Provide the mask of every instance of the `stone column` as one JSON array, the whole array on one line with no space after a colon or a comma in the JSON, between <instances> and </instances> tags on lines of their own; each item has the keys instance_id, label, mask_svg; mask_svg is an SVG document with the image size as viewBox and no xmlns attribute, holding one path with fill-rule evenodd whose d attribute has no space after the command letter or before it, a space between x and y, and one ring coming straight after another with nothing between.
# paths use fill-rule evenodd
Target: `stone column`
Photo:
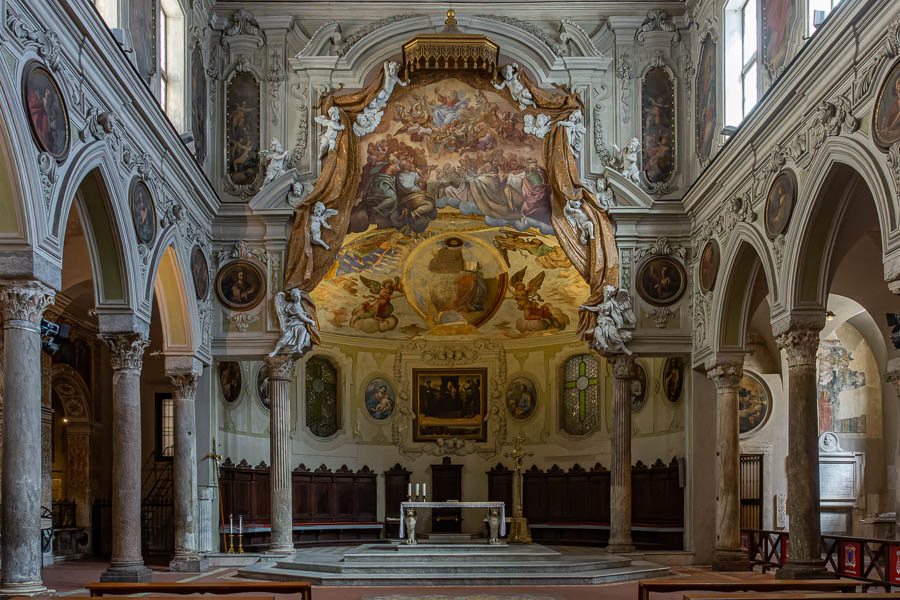
<instances>
[{"instance_id":1,"label":"stone column","mask_svg":"<svg viewBox=\"0 0 900 600\"><path fill-rule=\"evenodd\" d=\"M4 342L3 432L2 479L2 566L0 570L0 592L1 596L49 594L41 579L42 554L41 550L40 515L42 486L41 345L40 321L45 310L54 301L54 292L42 284L32 281L0 281L0 314L3 320Z\"/></svg>"},{"instance_id":2,"label":"stone column","mask_svg":"<svg viewBox=\"0 0 900 600\"><path fill-rule=\"evenodd\" d=\"M900 443L899 441L894 458L895 482L895 488L894 492L895 496L895 539L900 540ZM897 400L900 400L900 356L888 362L888 372L886 376L886 381L892 384L896 392ZM898 403L898 413L900 413L900 403ZM900 426L900 418L898 418L898 426Z\"/></svg>"},{"instance_id":3,"label":"stone column","mask_svg":"<svg viewBox=\"0 0 900 600\"><path fill-rule=\"evenodd\" d=\"M787 362L788 404L788 454L787 477L790 517L788 563L776 573L776 578L789 579L830 578L834 576L826 571L825 564L821 558L819 472L817 435L818 427L816 376L816 354L819 342L819 332L824 322L824 317L820 326L791 327L776 335L776 342Z\"/></svg>"},{"instance_id":4,"label":"stone column","mask_svg":"<svg viewBox=\"0 0 900 600\"><path fill-rule=\"evenodd\" d=\"M631 403L631 383L634 373L634 356L627 354L613 354L606 357L612 369L613 381L611 453L610 524L610 537L607 549L609 553L625 553L635 551L631 535L631 504L632 500L631 477Z\"/></svg>"},{"instance_id":5,"label":"stone column","mask_svg":"<svg viewBox=\"0 0 900 600\"><path fill-rule=\"evenodd\" d=\"M295 359L292 355L281 354L267 360L270 390L270 462L271 539L267 553L282 555L294 554L292 523L292 497L290 460L292 447L291 432L291 385L294 373Z\"/></svg>"},{"instance_id":6,"label":"stone column","mask_svg":"<svg viewBox=\"0 0 900 600\"><path fill-rule=\"evenodd\" d=\"M715 548L712 569L719 571L748 571L752 568L747 553L742 549L740 541L740 483L739 479L740 461L739 426L738 416L740 383L742 379L743 355L716 359L707 364L707 376L716 385L717 395L716 469L716 489Z\"/></svg>"},{"instance_id":7,"label":"stone column","mask_svg":"<svg viewBox=\"0 0 900 600\"><path fill-rule=\"evenodd\" d=\"M140 379L143 353L149 342L143 335L136 333L101 336L101 340L110 348L113 372L112 459L112 554L109 569L100 575L100 581L121 582L150 582L152 577L150 570L144 566L141 552L142 450Z\"/></svg>"},{"instance_id":8,"label":"stone column","mask_svg":"<svg viewBox=\"0 0 900 600\"><path fill-rule=\"evenodd\" d=\"M199 514L198 499L195 401L197 382L197 373L191 372L174 374L169 376L173 384L174 418L175 435L174 440L174 467L173 471L175 534L175 548L174 555L170 563L170 571L183 572L202 572L208 568L208 560L199 555Z\"/></svg>"}]
</instances>

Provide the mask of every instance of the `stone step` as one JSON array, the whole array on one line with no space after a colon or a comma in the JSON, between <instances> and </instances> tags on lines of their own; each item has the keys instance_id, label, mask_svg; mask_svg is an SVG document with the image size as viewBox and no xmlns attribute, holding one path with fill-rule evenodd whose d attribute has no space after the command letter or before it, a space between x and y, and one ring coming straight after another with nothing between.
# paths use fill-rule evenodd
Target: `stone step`
<instances>
[{"instance_id":1,"label":"stone step","mask_svg":"<svg viewBox=\"0 0 900 600\"><path fill-rule=\"evenodd\" d=\"M525 562L545 560L551 560L560 556L557 552L552 551L542 552L526 552L510 550L504 553L494 552L478 552L454 553L435 549L430 551L410 552L399 553L395 552L346 553L343 558L345 563L361 563L365 562L392 563L397 561L410 562L431 562L439 560L454 560L454 556L458 557L463 556L476 563L483 562L502 562L512 560Z\"/></svg>"},{"instance_id":2,"label":"stone step","mask_svg":"<svg viewBox=\"0 0 900 600\"><path fill-rule=\"evenodd\" d=\"M362 563L349 564L339 563L277 562L274 568L294 571L298 570L325 573L338 573L346 575L371 574L391 574L402 571L414 576L441 574L464 573L469 574L487 569L491 573L519 573L525 570L532 573L571 573L587 571L596 571L626 567L630 565L630 559L614 559L585 557L585 560L569 561L564 560L543 562L533 561L524 566L521 562L491 562L488 569L476 562L443 561L430 563L422 563L393 562L381 565Z\"/></svg>"},{"instance_id":3,"label":"stone step","mask_svg":"<svg viewBox=\"0 0 900 600\"><path fill-rule=\"evenodd\" d=\"M416 535L420 542L446 544L470 544L475 540L484 540L480 543L487 544L487 539L482 537L481 533L421 533Z\"/></svg>"}]
</instances>

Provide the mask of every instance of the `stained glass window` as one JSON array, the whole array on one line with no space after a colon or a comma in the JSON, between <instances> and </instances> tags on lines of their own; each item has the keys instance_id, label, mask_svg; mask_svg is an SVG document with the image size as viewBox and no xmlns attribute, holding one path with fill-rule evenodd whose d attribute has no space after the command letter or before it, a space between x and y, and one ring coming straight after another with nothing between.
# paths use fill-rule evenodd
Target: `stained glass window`
<instances>
[{"instance_id":1,"label":"stained glass window","mask_svg":"<svg viewBox=\"0 0 900 600\"><path fill-rule=\"evenodd\" d=\"M310 431L317 437L329 437L335 434L340 426L340 406L338 390L338 371L331 361L324 357L311 357L306 364L305 373L305 401L306 423Z\"/></svg>"},{"instance_id":2,"label":"stained glass window","mask_svg":"<svg viewBox=\"0 0 900 600\"><path fill-rule=\"evenodd\" d=\"M567 433L577 436L584 436L590 434L598 427L600 410L599 371L596 358L590 354L582 354L568 358L564 365L561 419L561 428Z\"/></svg>"}]
</instances>

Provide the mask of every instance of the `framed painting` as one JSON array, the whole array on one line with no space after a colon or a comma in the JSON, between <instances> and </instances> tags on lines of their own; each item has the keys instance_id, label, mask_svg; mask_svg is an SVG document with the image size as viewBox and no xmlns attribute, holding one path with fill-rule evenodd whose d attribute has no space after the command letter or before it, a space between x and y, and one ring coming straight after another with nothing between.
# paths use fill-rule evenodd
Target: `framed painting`
<instances>
[{"instance_id":1,"label":"framed painting","mask_svg":"<svg viewBox=\"0 0 900 600\"><path fill-rule=\"evenodd\" d=\"M206 157L207 105L208 98L207 83L201 43L196 43L191 55L191 80L192 98L191 131L194 141L195 156L199 165L203 165Z\"/></svg>"},{"instance_id":2,"label":"framed painting","mask_svg":"<svg viewBox=\"0 0 900 600\"><path fill-rule=\"evenodd\" d=\"M643 408L646 402L647 392L647 376L646 371L640 363L635 362L634 367L634 376L631 382L632 413L637 413Z\"/></svg>"},{"instance_id":3,"label":"framed painting","mask_svg":"<svg viewBox=\"0 0 900 600\"><path fill-rule=\"evenodd\" d=\"M771 413L772 397L768 387L760 376L750 371L744 370L743 376L740 383L739 398L739 435L748 435L760 429L767 421Z\"/></svg>"},{"instance_id":4,"label":"framed painting","mask_svg":"<svg viewBox=\"0 0 900 600\"><path fill-rule=\"evenodd\" d=\"M775 78L781 74L788 60L788 55L793 27L796 20L796 13L793 0L762 0L762 54L763 62L769 71L770 75Z\"/></svg>"},{"instance_id":5,"label":"framed painting","mask_svg":"<svg viewBox=\"0 0 900 600\"><path fill-rule=\"evenodd\" d=\"M765 226L767 235L772 239L786 232L789 224L797 193L797 184L796 179L792 171L785 169L775 178L767 196L765 207Z\"/></svg>"},{"instance_id":6,"label":"framed painting","mask_svg":"<svg viewBox=\"0 0 900 600\"><path fill-rule=\"evenodd\" d=\"M128 6L129 16L128 20L129 30L134 33L131 37L136 69L144 81L149 84L156 70L157 16L157 0L130 0Z\"/></svg>"},{"instance_id":7,"label":"framed painting","mask_svg":"<svg viewBox=\"0 0 900 600\"><path fill-rule=\"evenodd\" d=\"M265 410L270 410L270 392L269 379L267 365L264 363L258 367L256 378L256 386L257 396L261 404Z\"/></svg>"},{"instance_id":8,"label":"framed painting","mask_svg":"<svg viewBox=\"0 0 900 600\"><path fill-rule=\"evenodd\" d=\"M264 272L256 263L246 260L238 260L226 264L219 272L216 279L216 293L221 303L228 308L235 311L246 311L254 308L264 299L266 288L266 281Z\"/></svg>"},{"instance_id":9,"label":"framed painting","mask_svg":"<svg viewBox=\"0 0 900 600\"><path fill-rule=\"evenodd\" d=\"M219 363L219 379L225 401L230 404L234 403L240 395L242 387L242 377L239 363L235 361L227 361Z\"/></svg>"},{"instance_id":10,"label":"framed painting","mask_svg":"<svg viewBox=\"0 0 900 600\"><path fill-rule=\"evenodd\" d=\"M705 245L700 255L698 279L701 290L705 293L711 292L714 288L716 282L720 259L720 253L718 245L715 240L709 240Z\"/></svg>"},{"instance_id":11,"label":"framed painting","mask_svg":"<svg viewBox=\"0 0 900 600\"><path fill-rule=\"evenodd\" d=\"M665 306L670 305L678 301L684 293L687 277L683 266L676 260L668 256L654 256L643 263L638 270L637 277L637 289L640 296L649 303L656 306Z\"/></svg>"},{"instance_id":12,"label":"framed painting","mask_svg":"<svg viewBox=\"0 0 900 600\"><path fill-rule=\"evenodd\" d=\"M716 132L716 126L718 118L717 93L717 87L716 83L717 71L716 44L711 35L707 34L701 42L700 57L696 79L695 116L696 136L696 151L701 163L707 162L712 153Z\"/></svg>"},{"instance_id":13,"label":"framed painting","mask_svg":"<svg viewBox=\"0 0 900 600\"><path fill-rule=\"evenodd\" d=\"M31 61L24 68L22 83L22 91L24 108L35 143L40 151L48 153L61 163L68 155L70 143L70 132L68 114L63 95L51 73L39 61Z\"/></svg>"},{"instance_id":14,"label":"framed painting","mask_svg":"<svg viewBox=\"0 0 900 600\"><path fill-rule=\"evenodd\" d=\"M873 138L877 145L885 150L894 144L900 141L900 59L892 67L883 83L876 99L872 126Z\"/></svg>"},{"instance_id":15,"label":"framed painting","mask_svg":"<svg viewBox=\"0 0 900 600\"><path fill-rule=\"evenodd\" d=\"M369 381L365 389L364 396L364 401L368 414L374 419L381 421L389 419L392 415L396 402L395 396L392 386L388 380L382 377L375 377Z\"/></svg>"},{"instance_id":16,"label":"framed painting","mask_svg":"<svg viewBox=\"0 0 900 600\"><path fill-rule=\"evenodd\" d=\"M665 361L663 369L663 386L667 400L674 404L680 400L683 391L684 373L684 360L678 357L670 357Z\"/></svg>"},{"instance_id":17,"label":"framed painting","mask_svg":"<svg viewBox=\"0 0 900 600\"><path fill-rule=\"evenodd\" d=\"M144 181L136 177L132 182L129 195L132 218L138 240L140 244L150 245L155 237L156 229L156 217L154 203L149 189Z\"/></svg>"},{"instance_id":18,"label":"framed painting","mask_svg":"<svg viewBox=\"0 0 900 600\"><path fill-rule=\"evenodd\" d=\"M209 289L209 275L208 264L204 254L199 245L195 245L191 254L191 270L194 286L196 298L200 300L206 299Z\"/></svg>"},{"instance_id":19,"label":"framed painting","mask_svg":"<svg viewBox=\"0 0 900 600\"><path fill-rule=\"evenodd\" d=\"M227 89L226 112L226 145L227 159L226 172L232 183L239 186L251 186L256 180L259 173L260 127L260 83L250 72L241 72L231 78Z\"/></svg>"},{"instance_id":20,"label":"framed painting","mask_svg":"<svg viewBox=\"0 0 900 600\"><path fill-rule=\"evenodd\" d=\"M647 71L642 84L641 114L642 122L642 168L645 178L652 184L660 184L669 180L675 167L675 98L674 83L667 70L662 67L655 67Z\"/></svg>"},{"instance_id":21,"label":"framed painting","mask_svg":"<svg viewBox=\"0 0 900 600\"><path fill-rule=\"evenodd\" d=\"M510 382L506 391L506 407L511 417L517 420L526 420L533 415L537 406L537 396L534 384L531 380L525 377L515 377Z\"/></svg>"},{"instance_id":22,"label":"framed painting","mask_svg":"<svg viewBox=\"0 0 900 600\"><path fill-rule=\"evenodd\" d=\"M415 426L413 432L413 442L431 442L441 439L455 438L481 442L486 441L486 386L487 382L486 369L413 369L413 409L415 416Z\"/></svg>"}]
</instances>

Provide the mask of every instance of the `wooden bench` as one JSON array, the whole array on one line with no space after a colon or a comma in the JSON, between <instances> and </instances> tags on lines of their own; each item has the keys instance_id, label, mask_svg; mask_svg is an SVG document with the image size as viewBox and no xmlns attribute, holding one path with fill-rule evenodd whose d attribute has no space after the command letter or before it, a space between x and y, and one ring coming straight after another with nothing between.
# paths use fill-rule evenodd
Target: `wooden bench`
<instances>
[{"instance_id":1,"label":"wooden bench","mask_svg":"<svg viewBox=\"0 0 900 600\"><path fill-rule=\"evenodd\" d=\"M261 592L273 594L290 594L299 593L301 600L310 600L311 592L311 583L304 581L218 581L216 582L167 582L133 583L107 582L90 583L85 586L89 591L92 597L108 595L121 595L145 593L150 594L233 594L251 592Z\"/></svg>"},{"instance_id":2,"label":"wooden bench","mask_svg":"<svg viewBox=\"0 0 900 600\"><path fill-rule=\"evenodd\" d=\"M683 579L679 580L639 580L638 595L638 600L649 600L650 592L665 593L684 591L725 592L742 592L811 591L849 593L855 592L856 587L862 585L865 589L866 582L844 579L800 580L752 579L734 581L724 580L712 580Z\"/></svg>"},{"instance_id":3,"label":"wooden bench","mask_svg":"<svg viewBox=\"0 0 900 600\"><path fill-rule=\"evenodd\" d=\"M684 600L884 600L900 598L900 593L869 593L825 592L797 593L772 593L750 592L739 592L737 593L688 593L683 596Z\"/></svg>"}]
</instances>

